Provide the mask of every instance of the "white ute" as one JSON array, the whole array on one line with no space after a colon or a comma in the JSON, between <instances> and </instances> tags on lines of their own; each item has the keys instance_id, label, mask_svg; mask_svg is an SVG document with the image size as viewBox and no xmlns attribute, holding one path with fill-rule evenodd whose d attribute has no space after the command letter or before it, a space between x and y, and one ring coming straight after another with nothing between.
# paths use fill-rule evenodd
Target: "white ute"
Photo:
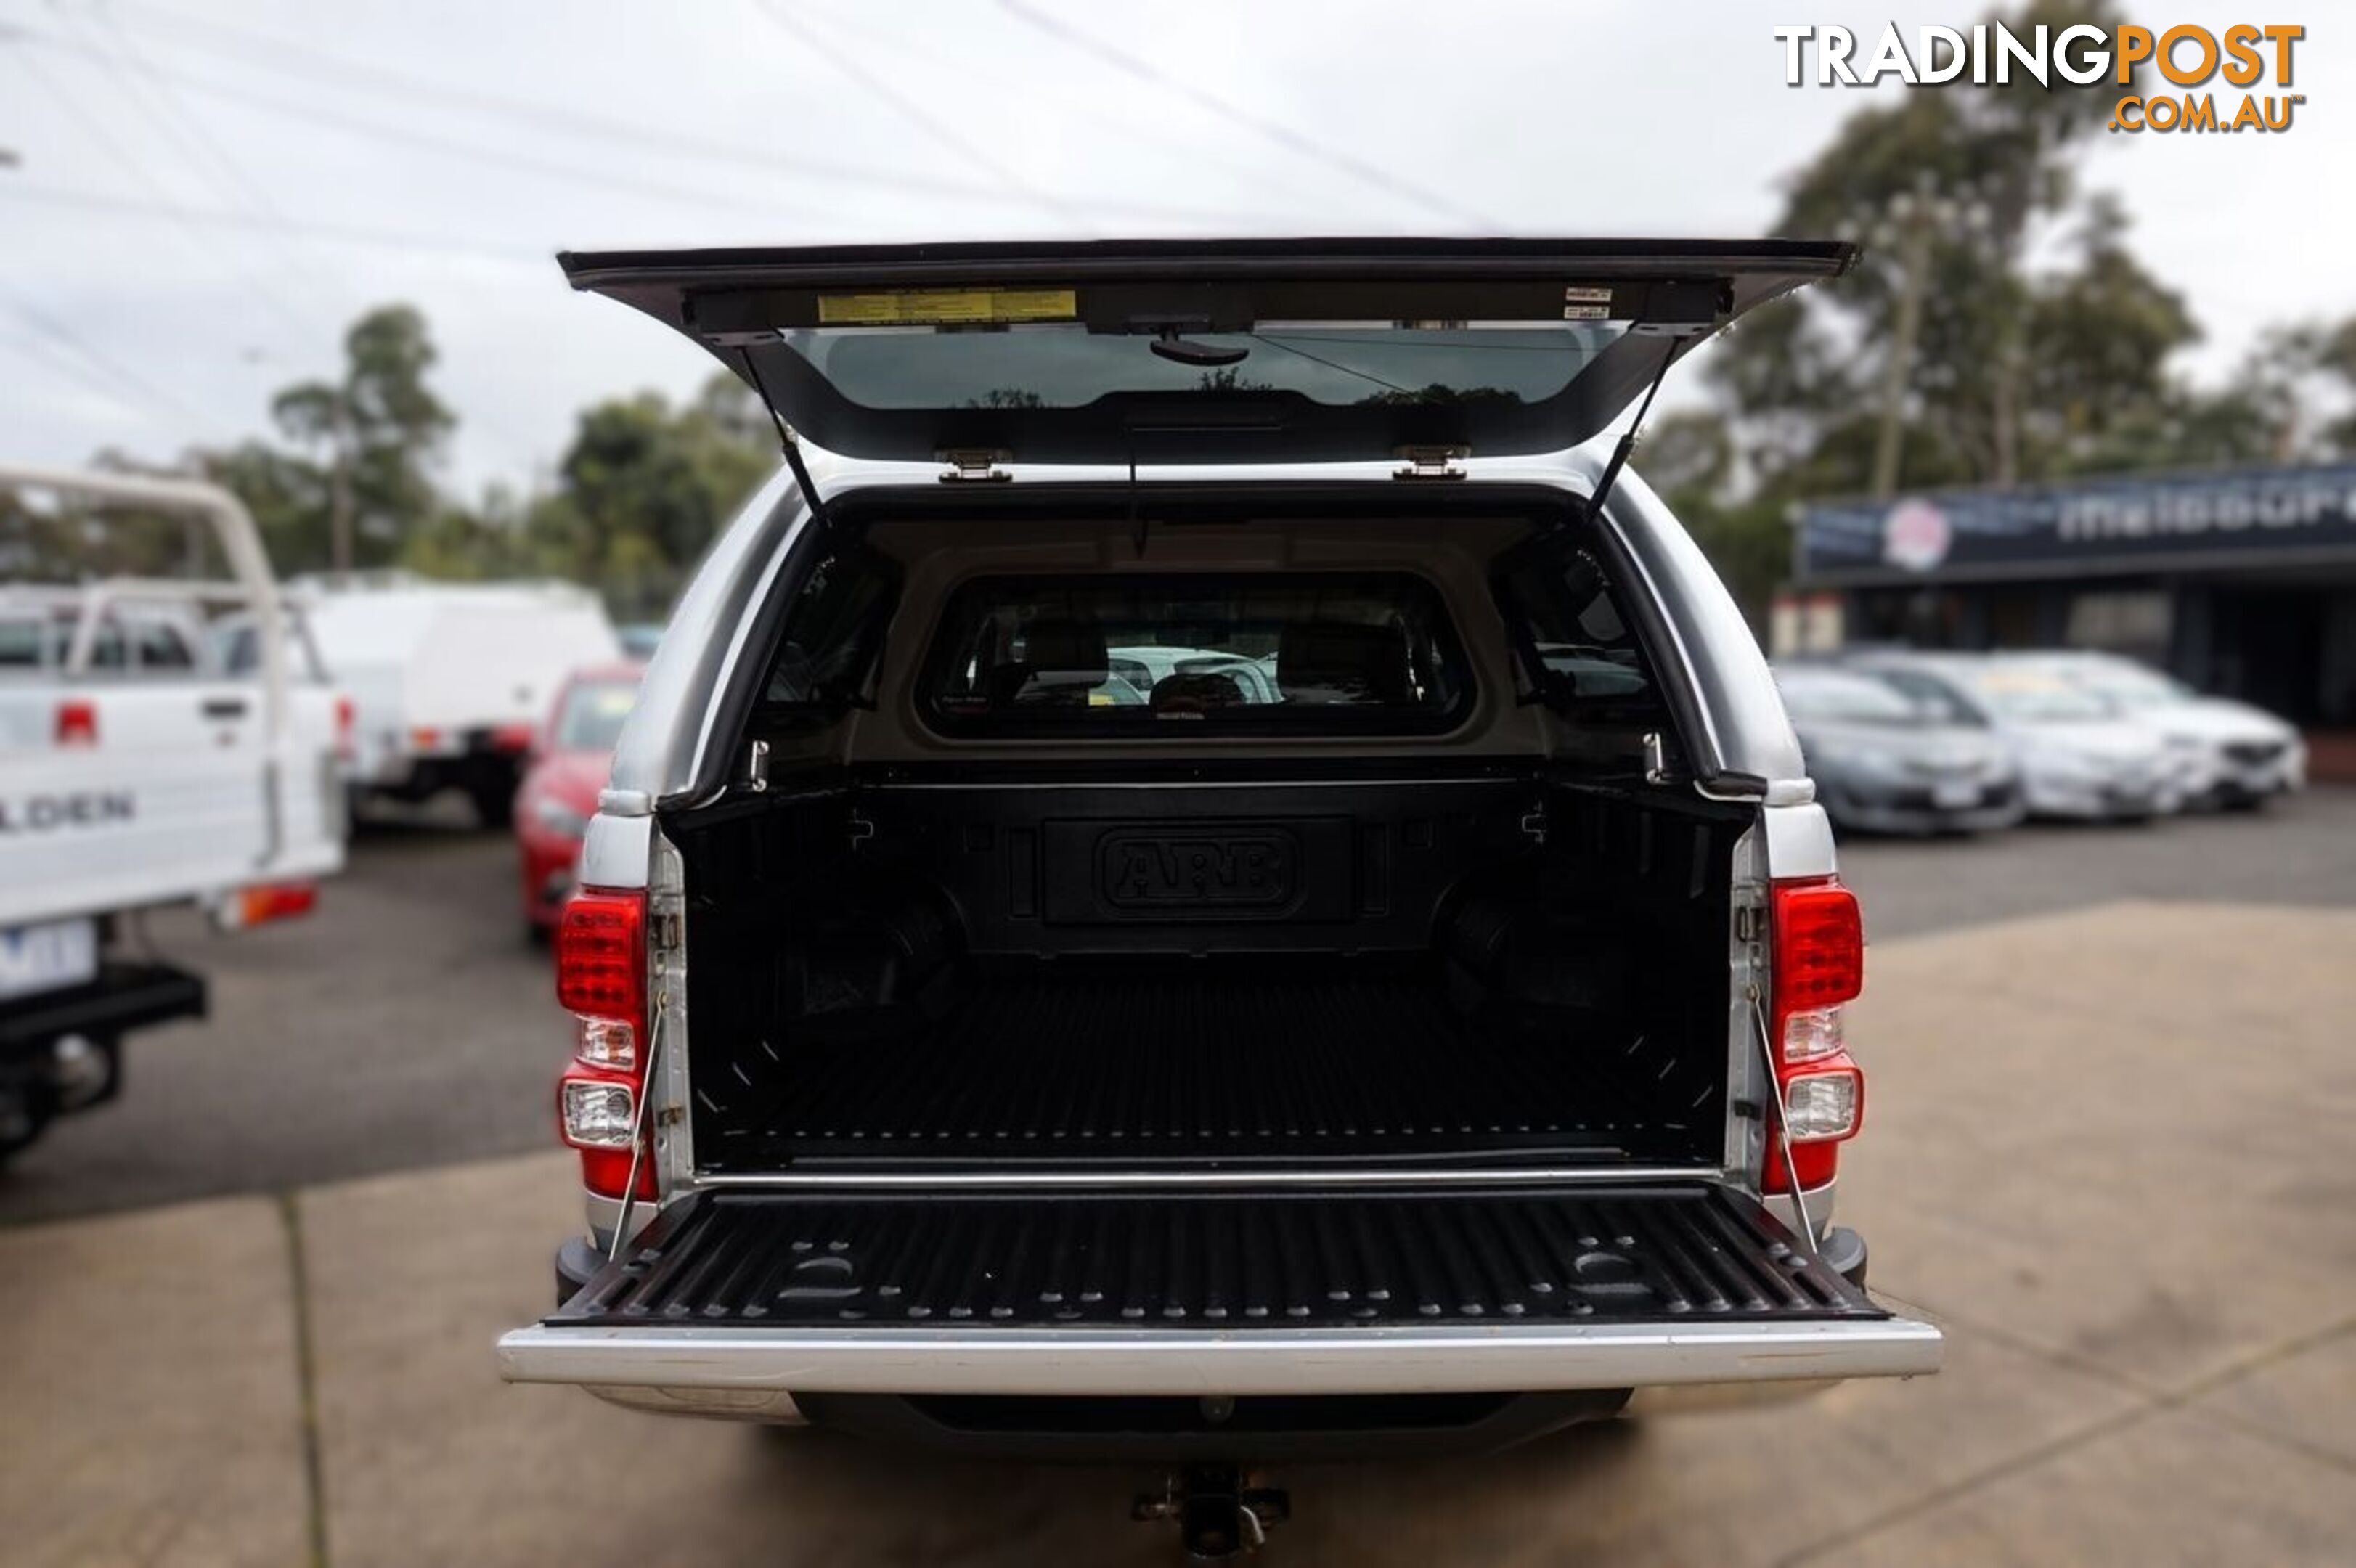
<instances>
[{"instance_id":1,"label":"white ute","mask_svg":"<svg viewBox=\"0 0 2356 1568\"><path fill-rule=\"evenodd\" d=\"M466 794L487 826L508 822L523 758L557 691L573 670L619 660L620 644L599 599L588 590L562 582L448 583L396 571L297 579L288 592L305 632L328 676L355 703L353 783L361 794L416 803L449 788Z\"/></svg>"},{"instance_id":2,"label":"white ute","mask_svg":"<svg viewBox=\"0 0 2356 1568\"><path fill-rule=\"evenodd\" d=\"M290 679L278 589L250 517L229 493L200 483L0 465L0 488L191 515L209 528L231 577L224 581L102 580L76 584L0 583L0 1159L29 1145L57 1115L91 1107L118 1092L124 1032L205 1010L200 976L112 943L123 918L150 907L195 901L224 926L241 926L308 910L317 880L342 867L346 827L339 770L339 700L327 687ZM264 632L253 669L233 674L220 667L210 629L217 613L245 617Z\"/></svg>"}]
</instances>

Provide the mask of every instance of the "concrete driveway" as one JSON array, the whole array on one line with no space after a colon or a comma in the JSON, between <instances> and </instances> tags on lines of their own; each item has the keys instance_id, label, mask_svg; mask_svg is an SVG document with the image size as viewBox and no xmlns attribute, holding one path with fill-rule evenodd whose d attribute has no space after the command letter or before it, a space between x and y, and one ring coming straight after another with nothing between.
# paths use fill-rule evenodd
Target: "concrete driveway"
<instances>
[{"instance_id":1,"label":"concrete driveway","mask_svg":"<svg viewBox=\"0 0 2356 1568\"><path fill-rule=\"evenodd\" d=\"M1911 1384L1850 1384L1794 1406L1615 1423L1482 1460L1290 1471L1296 1510L1269 1559L1356 1563L2340 1563L2356 1561L2356 911L2128 902L1877 944L1853 1030L1872 1072L1869 1135L1845 1163L1841 1216L1870 1238L1877 1289L1947 1327L1948 1370ZM492 1338L546 1306L546 1251L577 1215L566 1158L532 1156L0 1232L8 1330L0 1339L0 1510L11 1563L584 1564L1175 1561L1175 1537L1126 1522L1133 1471L953 1463L814 1435L637 1418L566 1391L501 1387L490 1372Z\"/></svg>"}]
</instances>

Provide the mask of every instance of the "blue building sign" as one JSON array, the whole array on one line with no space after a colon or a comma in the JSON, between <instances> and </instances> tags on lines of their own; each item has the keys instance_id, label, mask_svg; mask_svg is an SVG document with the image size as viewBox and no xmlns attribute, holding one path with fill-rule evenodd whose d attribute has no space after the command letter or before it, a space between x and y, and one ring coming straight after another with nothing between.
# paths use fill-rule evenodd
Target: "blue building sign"
<instances>
[{"instance_id":1,"label":"blue building sign","mask_svg":"<svg viewBox=\"0 0 2356 1568\"><path fill-rule=\"evenodd\" d=\"M1861 501L1805 507L1795 532L1795 578L1806 586L1868 586L2017 577L2054 577L2199 570L2323 558L2356 560L2356 463L2084 480L2007 492L1962 491L1906 497L1891 503Z\"/></svg>"}]
</instances>

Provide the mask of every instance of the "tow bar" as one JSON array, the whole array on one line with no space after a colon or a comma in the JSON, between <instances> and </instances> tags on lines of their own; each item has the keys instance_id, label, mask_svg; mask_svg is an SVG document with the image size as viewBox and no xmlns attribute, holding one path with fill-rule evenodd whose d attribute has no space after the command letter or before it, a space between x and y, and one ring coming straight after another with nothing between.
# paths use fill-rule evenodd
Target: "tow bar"
<instances>
[{"instance_id":1,"label":"tow bar","mask_svg":"<svg viewBox=\"0 0 2356 1568\"><path fill-rule=\"evenodd\" d=\"M1220 1562L1256 1551L1266 1542L1268 1530L1290 1518L1290 1495L1285 1489L1247 1486L1247 1476L1238 1465L1211 1464L1186 1467L1166 1477L1162 1492L1140 1494L1133 1504L1132 1518L1140 1522L1175 1521L1190 1563Z\"/></svg>"}]
</instances>

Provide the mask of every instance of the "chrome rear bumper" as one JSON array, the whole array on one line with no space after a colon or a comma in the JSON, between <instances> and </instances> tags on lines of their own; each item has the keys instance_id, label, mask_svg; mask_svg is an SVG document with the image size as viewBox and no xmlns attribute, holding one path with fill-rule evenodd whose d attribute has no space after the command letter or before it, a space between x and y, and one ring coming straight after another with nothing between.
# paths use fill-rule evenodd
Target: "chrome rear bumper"
<instances>
[{"instance_id":1,"label":"chrome rear bumper","mask_svg":"<svg viewBox=\"0 0 2356 1568\"><path fill-rule=\"evenodd\" d=\"M662 1390L662 1406L711 1414L755 1414L766 1396L797 1392L1089 1395L1239 1395L1512 1392L1918 1375L1939 1370L1943 1337L1933 1325L1892 1317L1879 1321L1568 1324L1238 1330L769 1329L657 1326L532 1327L511 1331L498 1342L498 1371L507 1381Z\"/></svg>"}]
</instances>

